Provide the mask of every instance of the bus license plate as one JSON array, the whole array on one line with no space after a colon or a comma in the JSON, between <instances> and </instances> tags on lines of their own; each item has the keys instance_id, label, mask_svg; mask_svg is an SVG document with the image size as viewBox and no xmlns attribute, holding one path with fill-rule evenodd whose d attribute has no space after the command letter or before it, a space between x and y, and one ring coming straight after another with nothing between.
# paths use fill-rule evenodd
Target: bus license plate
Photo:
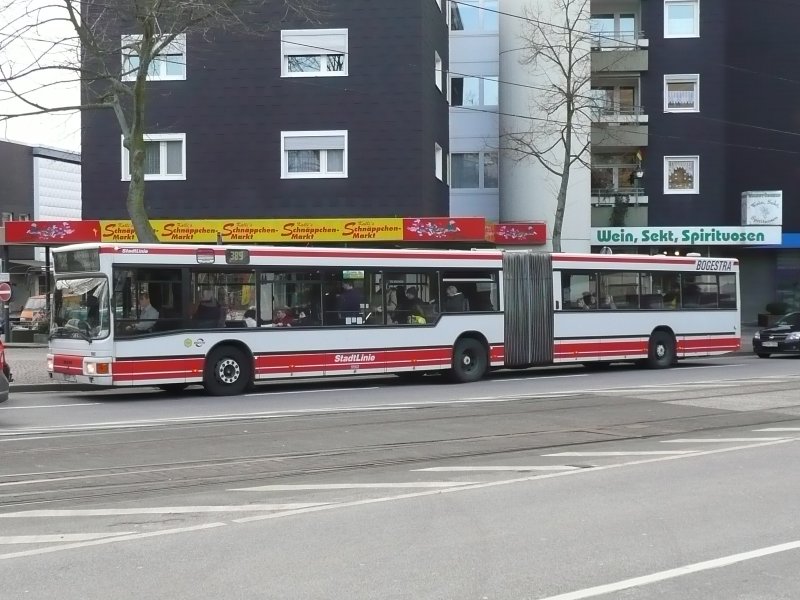
<instances>
[{"instance_id":1,"label":"bus license plate","mask_svg":"<svg viewBox=\"0 0 800 600\"><path fill-rule=\"evenodd\" d=\"M778 342L770 341L766 341L761 344L765 347L778 347Z\"/></svg>"}]
</instances>

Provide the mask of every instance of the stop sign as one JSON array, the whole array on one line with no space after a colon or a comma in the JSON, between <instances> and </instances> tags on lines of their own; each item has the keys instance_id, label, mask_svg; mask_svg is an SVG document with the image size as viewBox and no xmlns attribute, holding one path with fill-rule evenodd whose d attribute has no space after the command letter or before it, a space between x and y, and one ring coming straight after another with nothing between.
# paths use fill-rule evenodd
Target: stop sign
<instances>
[{"instance_id":1,"label":"stop sign","mask_svg":"<svg viewBox=\"0 0 800 600\"><path fill-rule=\"evenodd\" d=\"M7 282L0 282L0 301L5 302L9 301L12 296L12 290L11 285Z\"/></svg>"}]
</instances>

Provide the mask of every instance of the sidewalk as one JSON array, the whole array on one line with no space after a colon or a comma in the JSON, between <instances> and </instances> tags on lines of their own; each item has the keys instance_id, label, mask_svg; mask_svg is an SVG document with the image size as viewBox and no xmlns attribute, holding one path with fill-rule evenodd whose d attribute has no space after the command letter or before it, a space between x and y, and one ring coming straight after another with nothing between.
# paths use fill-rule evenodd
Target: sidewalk
<instances>
[{"instance_id":1,"label":"sidewalk","mask_svg":"<svg viewBox=\"0 0 800 600\"><path fill-rule=\"evenodd\" d=\"M13 343L6 345L6 353L14 378L11 387L11 391L79 391L87 388L81 385L52 381L47 373L46 364L47 347L42 345ZM738 354L752 354L752 336L759 328L754 325L742 325L742 348Z\"/></svg>"}]
</instances>

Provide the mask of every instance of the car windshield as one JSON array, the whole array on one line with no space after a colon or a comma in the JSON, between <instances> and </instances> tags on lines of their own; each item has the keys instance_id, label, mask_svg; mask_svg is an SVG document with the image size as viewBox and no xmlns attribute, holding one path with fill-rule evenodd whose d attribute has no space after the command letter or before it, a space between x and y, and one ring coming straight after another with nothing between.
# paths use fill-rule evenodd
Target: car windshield
<instances>
[{"instance_id":1,"label":"car windshield","mask_svg":"<svg viewBox=\"0 0 800 600\"><path fill-rule=\"evenodd\" d=\"M792 327L800 325L800 313L796 312L787 315L780 319L776 324L778 326L792 326Z\"/></svg>"},{"instance_id":2,"label":"car windshield","mask_svg":"<svg viewBox=\"0 0 800 600\"><path fill-rule=\"evenodd\" d=\"M81 338L88 340L106 338L110 332L108 281L103 277L60 279L56 281L56 287L53 297L53 318L51 332L51 337Z\"/></svg>"}]
</instances>

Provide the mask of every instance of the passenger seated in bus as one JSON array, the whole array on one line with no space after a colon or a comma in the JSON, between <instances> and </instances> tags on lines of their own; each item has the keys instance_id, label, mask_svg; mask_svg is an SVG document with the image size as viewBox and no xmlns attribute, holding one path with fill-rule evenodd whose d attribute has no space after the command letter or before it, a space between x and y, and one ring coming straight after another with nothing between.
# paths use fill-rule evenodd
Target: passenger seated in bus
<instances>
[{"instance_id":1,"label":"passenger seated in bus","mask_svg":"<svg viewBox=\"0 0 800 600\"><path fill-rule=\"evenodd\" d=\"M159 312L151 304L149 294L143 292L139 297L139 313L137 322L126 327L127 332L147 332L151 330L159 317Z\"/></svg>"},{"instance_id":2,"label":"passenger seated in bus","mask_svg":"<svg viewBox=\"0 0 800 600\"><path fill-rule=\"evenodd\" d=\"M454 286L451 285L446 288L446 296L443 307L444 312L465 312L469 311L469 303L463 294Z\"/></svg>"},{"instance_id":3,"label":"passenger seated in bus","mask_svg":"<svg viewBox=\"0 0 800 600\"><path fill-rule=\"evenodd\" d=\"M677 309L680 305L680 288L676 282L668 292L664 294L663 303L665 308L673 309Z\"/></svg>"},{"instance_id":4,"label":"passenger seated in bus","mask_svg":"<svg viewBox=\"0 0 800 600\"><path fill-rule=\"evenodd\" d=\"M275 315L272 322L273 326L278 327L291 327L294 321L294 319L289 310L284 308L276 309Z\"/></svg>"},{"instance_id":5,"label":"passenger seated in bus","mask_svg":"<svg viewBox=\"0 0 800 600\"><path fill-rule=\"evenodd\" d=\"M581 297L577 302L577 307L586 310L596 309L597 305L595 296L590 292L584 292Z\"/></svg>"},{"instance_id":6,"label":"passenger seated in bus","mask_svg":"<svg viewBox=\"0 0 800 600\"><path fill-rule=\"evenodd\" d=\"M204 289L202 292L201 300L198 304L193 317L198 326L207 328L224 326L224 311L222 305L213 297L213 293L211 289Z\"/></svg>"},{"instance_id":7,"label":"passenger seated in bus","mask_svg":"<svg viewBox=\"0 0 800 600\"><path fill-rule=\"evenodd\" d=\"M244 314L244 320L246 327L257 327L256 313L255 309L248 309Z\"/></svg>"},{"instance_id":8,"label":"passenger seated in bus","mask_svg":"<svg viewBox=\"0 0 800 600\"><path fill-rule=\"evenodd\" d=\"M423 324L427 323L422 303L420 302L411 306L409 310L409 315L407 319L408 324L416 325Z\"/></svg>"}]
</instances>

